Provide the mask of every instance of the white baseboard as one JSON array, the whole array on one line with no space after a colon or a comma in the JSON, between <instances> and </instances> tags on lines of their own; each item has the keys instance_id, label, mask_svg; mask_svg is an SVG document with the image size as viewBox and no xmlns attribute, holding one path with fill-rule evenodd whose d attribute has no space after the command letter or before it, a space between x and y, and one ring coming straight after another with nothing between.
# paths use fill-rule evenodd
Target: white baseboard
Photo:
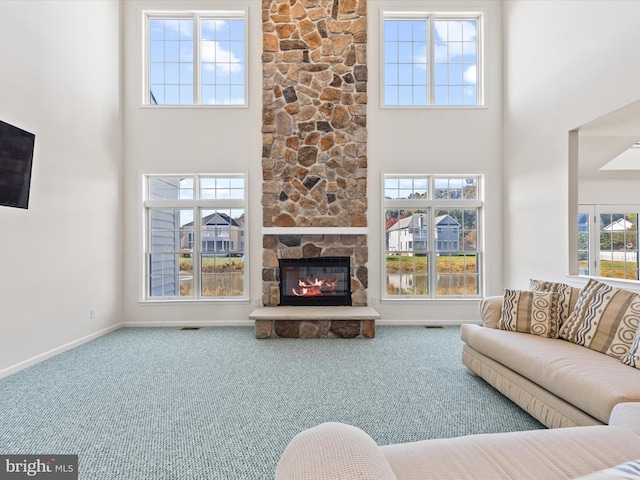
<instances>
[{"instance_id":1,"label":"white baseboard","mask_svg":"<svg viewBox=\"0 0 640 480\"><path fill-rule=\"evenodd\" d=\"M212 327L219 326L223 327L230 326L254 326L254 320L223 320L221 321L169 321L147 322L138 322L134 321L130 322L124 322L120 325L124 327Z\"/></svg>"},{"instance_id":2,"label":"white baseboard","mask_svg":"<svg viewBox=\"0 0 640 480\"><path fill-rule=\"evenodd\" d=\"M59 354L72 349L95 339L122 328L123 324L120 323L78 339L46 352L33 357L10 367L0 370L0 379L31 366L53 357Z\"/></svg>"},{"instance_id":3,"label":"white baseboard","mask_svg":"<svg viewBox=\"0 0 640 480\"><path fill-rule=\"evenodd\" d=\"M407 319L399 320L384 319L380 320L376 320L376 325L386 326L384 325L403 326L458 326L467 323L481 324L481 321L477 320L433 320L415 319L416 320Z\"/></svg>"}]
</instances>

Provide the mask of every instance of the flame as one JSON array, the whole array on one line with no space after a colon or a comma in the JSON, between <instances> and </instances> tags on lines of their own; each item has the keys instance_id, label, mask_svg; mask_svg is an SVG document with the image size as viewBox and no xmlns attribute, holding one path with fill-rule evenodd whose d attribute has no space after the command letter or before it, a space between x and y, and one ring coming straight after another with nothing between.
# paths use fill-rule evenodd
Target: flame
<instances>
[{"instance_id":1,"label":"flame","mask_svg":"<svg viewBox=\"0 0 640 480\"><path fill-rule=\"evenodd\" d=\"M307 278L306 280L298 279L298 288L292 288L291 293L295 296L303 297L308 296L322 296L328 293L332 293L340 281L337 279L329 280L319 279L317 278L313 279Z\"/></svg>"}]
</instances>

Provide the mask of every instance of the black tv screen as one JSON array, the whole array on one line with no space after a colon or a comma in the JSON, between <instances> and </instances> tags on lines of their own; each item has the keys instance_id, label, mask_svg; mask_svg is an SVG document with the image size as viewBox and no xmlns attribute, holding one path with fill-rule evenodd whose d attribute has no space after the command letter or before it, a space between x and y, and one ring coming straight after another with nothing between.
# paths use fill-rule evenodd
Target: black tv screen
<instances>
[{"instance_id":1,"label":"black tv screen","mask_svg":"<svg viewBox=\"0 0 640 480\"><path fill-rule=\"evenodd\" d=\"M34 149L35 135L0 120L0 205L27 209L29 200L33 153Z\"/></svg>"}]
</instances>

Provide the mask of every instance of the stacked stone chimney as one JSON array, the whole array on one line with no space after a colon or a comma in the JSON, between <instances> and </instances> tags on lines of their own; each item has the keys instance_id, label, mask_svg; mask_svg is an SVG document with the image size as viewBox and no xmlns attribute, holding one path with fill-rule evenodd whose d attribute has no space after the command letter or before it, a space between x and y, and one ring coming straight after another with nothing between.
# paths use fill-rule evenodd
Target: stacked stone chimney
<instances>
[{"instance_id":1,"label":"stacked stone chimney","mask_svg":"<svg viewBox=\"0 0 640 480\"><path fill-rule=\"evenodd\" d=\"M299 234L296 238L267 235L264 239L263 282L263 304L276 306L280 297L277 288L277 257L302 257L303 253L315 256L327 256L341 245L352 257L354 304L366 304L366 235L339 235L332 239L332 228L367 227L367 132L366 125L367 79L366 51L367 31L366 0L263 0L263 147L262 158L263 190L262 195L263 227L325 227L320 237Z\"/></svg>"}]
</instances>

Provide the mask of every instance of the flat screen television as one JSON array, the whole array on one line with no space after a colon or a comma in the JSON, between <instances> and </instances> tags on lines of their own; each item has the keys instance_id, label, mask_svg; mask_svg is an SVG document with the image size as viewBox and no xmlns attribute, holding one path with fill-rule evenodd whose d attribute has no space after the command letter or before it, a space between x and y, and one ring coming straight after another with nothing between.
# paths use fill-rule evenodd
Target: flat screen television
<instances>
[{"instance_id":1,"label":"flat screen television","mask_svg":"<svg viewBox=\"0 0 640 480\"><path fill-rule=\"evenodd\" d=\"M28 209L35 135L5 122L0 121L0 205Z\"/></svg>"}]
</instances>

